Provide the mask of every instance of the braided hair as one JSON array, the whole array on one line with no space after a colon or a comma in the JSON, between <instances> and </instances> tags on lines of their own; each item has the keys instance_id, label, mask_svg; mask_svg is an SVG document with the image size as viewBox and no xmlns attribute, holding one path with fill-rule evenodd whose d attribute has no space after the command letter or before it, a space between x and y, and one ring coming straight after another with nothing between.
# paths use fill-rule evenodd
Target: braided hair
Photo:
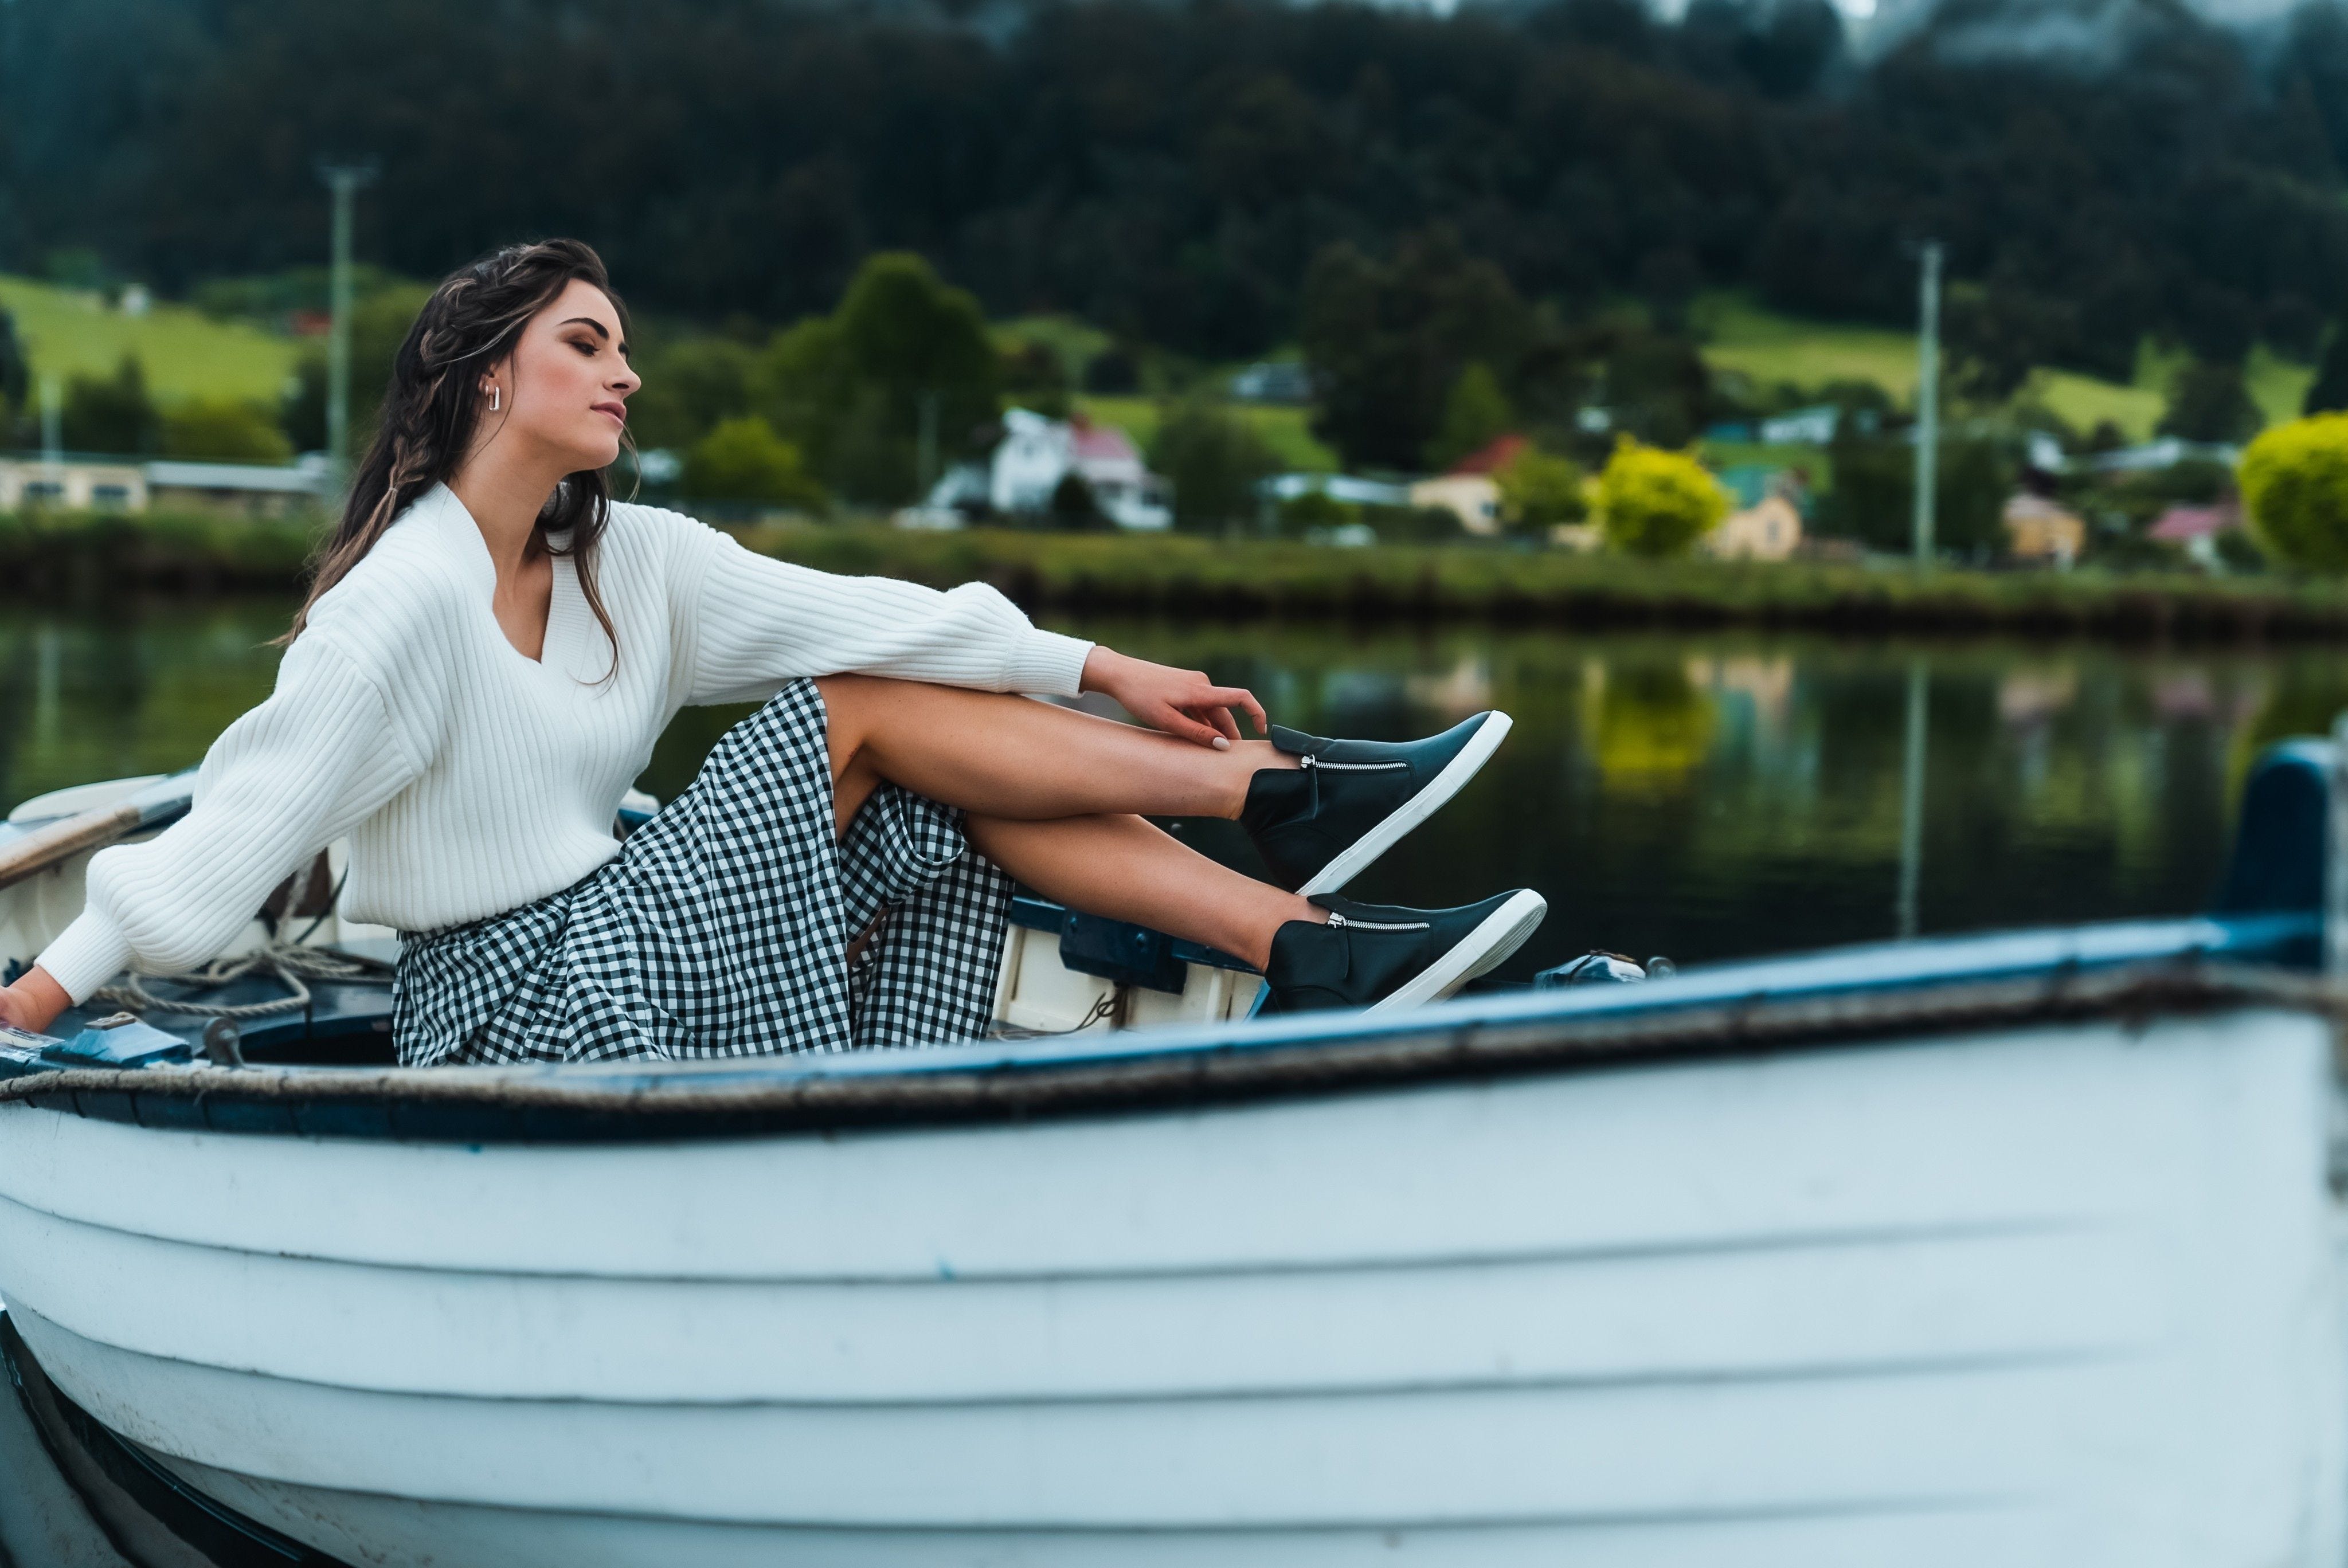
<instances>
[{"instance_id":1,"label":"braided hair","mask_svg":"<svg viewBox=\"0 0 2348 1568\"><path fill-rule=\"evenodd\" d=\"M556 300L573 279L590 283L609 297L625 330L627 316L596 251L581 241L559 239L504 248L448 275L426 302L398 351L374 438L353 479L338 524L318 550L307 595L282 644L299 637L317 600L357 566L407 507L453 474L485 405L478 373L508 354L527 323ZM616 630L599 592L595 569L596 546L608 521L611 485L608 468L571 473L558 485L539 518L531 549L572 558L581 590L616 652ZM556 547L548 537L568 530L569 543Z\"/></svg>"}]
</instances>

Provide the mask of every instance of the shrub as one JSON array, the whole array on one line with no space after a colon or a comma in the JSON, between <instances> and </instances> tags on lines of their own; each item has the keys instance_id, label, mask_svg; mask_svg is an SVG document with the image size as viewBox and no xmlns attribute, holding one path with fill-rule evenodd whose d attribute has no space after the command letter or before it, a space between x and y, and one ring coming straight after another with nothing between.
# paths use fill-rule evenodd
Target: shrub
<instances>
[{"instance_id":1,"label":"shrub","mask_svg":"<svg viewBox=\"0 0 2348 1568\"><path fill-rule=\"evenodd\" d=\"M267 410L232 398L197 397L180 405L164 417L162 445L165 455L182 458L269 463L282 463L293 456L293 444Z\"/></svg>"},{"instance_id":2,"label":"shrub","mask_svg":"<svg viewBox=\"0 0 2348 1568\"><path fill-rule=\"evenodd\" d=\"M1601 530L1610 548L1651 559L1682 555L1724 518L1729 499L1715 478L1693 456L1650 447L1624 436L1619 441L1598 482L1598 498Z\"/></svg>"},{"instance_id":3,"label":"shrub","mask_svg":"<svg viewBox=\"0 0 2348 1568\"><path fill-rule=\"evenodd\" d=\"M2317 415L2281 425L2261 435L2244 452L2240 467L2240 483L2250 526L2269 552L2289 565L2330 574L2348 570L2348 413Z\"/></svg>"},{"instance_id":4,"label":"shrub","mask_svg":"<svg viewBox=\"0 0 2348 1568\"><path fill-rule=\"evenodd\" d=\"M1527 447L1495 475L1499 492L1501 518L1509 530L1544 536L1555 526L1581 522L1588 510L1583 469L1571 460Z\"/></svg>"},{"instance_id":5,"label":"shrub","mask_svg":"<svg viewBox=\"0 0 2348 1568\"><path fill-rule=\"evenodd\" d=\"M780 437L765 419L753 415L722 421L690 449L685 461L684 488L688 495L701 498L760 502L814 510L822 508L826 499L822 489L808 474L798 447Z\"/></svg>"},{"instance_id":6,"label":"shrub","mask_svg":"<svg viewBox=\"0 0 2348 1568\"><path fill-rule=\"evenodd\" d=\"M1357 520L1356 509L1320 490L1310 490L1283 501L1277 509L1281 532L1290 535L1301 535L1308 530L1341 526Z\"/></svg>"},{"instance_id":7,"label":"shrub","mask_svg":"<svg viewBox=\"0 0 2348 1568\"><path fill-rule=\"evenodd\" d=\"M1193 398L1169 410L1151 442L1152 465L1172 483L1176 522L1181 528L1219 529L1230 524L1251 522L1258 507L1255 484L1278 470L1278 460L1251 425L1223 407Z\"/></svg>"}]
</instances>

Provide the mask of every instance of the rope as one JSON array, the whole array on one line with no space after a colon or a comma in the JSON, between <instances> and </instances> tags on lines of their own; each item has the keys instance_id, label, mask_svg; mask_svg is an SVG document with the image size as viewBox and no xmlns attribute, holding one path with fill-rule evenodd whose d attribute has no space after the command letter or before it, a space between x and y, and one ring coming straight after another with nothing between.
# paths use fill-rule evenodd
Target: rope
<instances>
[{"instance_id":1,"label":"rope","mask_svg":"<svg viewBox=\"0 0 2348 1568\"><path fill-rule=\"evenodd\" d=\"M392 967L382 961L279 941L233 958L216 959L196 969L143 977L132 972L123 985L104 987L92 994L92 999L109 1002L135 1012L156 1011L234 1020L255 1019L307 1009L313 997L304 979L351 983L387 983ZM287 988L288 996L263 1002L232 1005L158 998L145 989L145 979L201 991L218 989L243 978L267 972Z\"/></svg>"},{"instance_id":2,"label":"rope","mask_svg":"<svg viewBox=\"0 0 2348 1568\"><path fill-rule=\"evenodd\" d=\"M1035 1030L999 1023L991 1026L985 1038L1011 1040L1038 1040L1073 1034L1112 1016L1117 1000L1117 994L1113 990L1097 1000L1088 1012L1075 1024L1060 1030Z\"/></svg>"}]
</instances>

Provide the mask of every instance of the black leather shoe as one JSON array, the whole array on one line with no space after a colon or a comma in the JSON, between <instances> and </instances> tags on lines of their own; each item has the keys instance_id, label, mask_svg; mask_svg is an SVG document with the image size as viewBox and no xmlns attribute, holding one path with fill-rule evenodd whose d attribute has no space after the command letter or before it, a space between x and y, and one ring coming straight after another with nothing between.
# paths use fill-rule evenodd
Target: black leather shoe
<instances>
[{"instance_id":1,"label":"black leather shoe","mask_svg":"<svg viewBox=\"0 0 2348 1568\"><path fill-rule=\"evenodd\" d=\"M1428 740L1401 743L1323 739L1276 725L1269 732L1275 748L1299 757L1299 769L1263 769L1254 774L1240 819L1278 884L1306 895L1342 887L1457 793L1493 754L1513 724L1507 713L1487 711Z\"/></svg>"},{"instance_id":2,"label":"black leather shoe","mask_svg":"<svg viewBox=\"0 0 2348 1568\"><path fill-rule=\"evenodd\" d=\"M1413 1007L1447 997L1503 962L1533 933L1546 915L1546 899L1529 889L1519 889L1466 907L1438 911L1364 904L1332 895L1315 895L1311 901L1331 912L1328 924L1286 921L1275 933L1265 973L1268 991L1262 1011L1268 1014L1341 1008L1388 1010Z\"/></svg>"}]
</instances>

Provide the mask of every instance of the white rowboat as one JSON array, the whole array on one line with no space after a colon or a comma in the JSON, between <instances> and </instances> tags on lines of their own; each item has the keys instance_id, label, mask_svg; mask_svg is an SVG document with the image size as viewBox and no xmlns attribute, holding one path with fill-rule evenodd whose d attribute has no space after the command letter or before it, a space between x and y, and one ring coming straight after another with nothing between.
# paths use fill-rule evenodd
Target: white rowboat
<instances>
[{"instance_id":1,"label":"white rowboat","mask_svg":"<svg viewBox=\"0 0 2348 1568\"><path fill-rule=\"evenodd\" d=\"M1817 1564L2338 1564L2348 1544L2348 1358L2343 1314L2339 994L2312 974L2329 755L2302 746L2260 774L2223 912L2206 917L1886 947L1699 971L1663 983L1472 997L1391 1019L1329 1016L679 1069L389 1070L369 1066L78 1066L19 1049L0 1081L0 1278L35 1418L246 1530L257 1561L528 1565L1353 1562Z\"/></svg>"}]
</instances>

